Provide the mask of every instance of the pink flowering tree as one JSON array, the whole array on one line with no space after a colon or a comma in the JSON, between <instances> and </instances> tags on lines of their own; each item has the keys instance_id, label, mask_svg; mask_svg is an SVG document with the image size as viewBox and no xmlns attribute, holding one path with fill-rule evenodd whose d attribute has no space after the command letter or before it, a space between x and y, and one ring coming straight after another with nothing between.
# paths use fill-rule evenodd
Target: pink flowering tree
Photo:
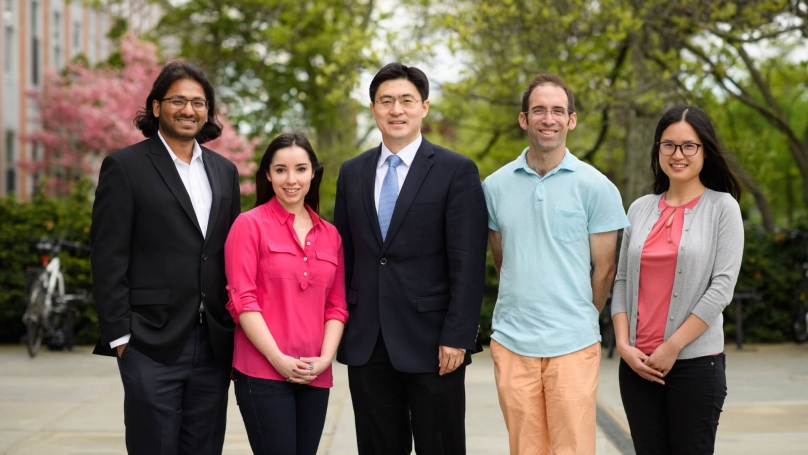
<instances>
[{"instance_id":1,"label":"pink flowering tree","mask_svg":"<svg viewBox=\"0 0 808 455\"><path fill-rule=\"evenodd\" d=\"M41 151L35 160L19 161L19 166L33 173L47 178L47 194L65 193L77 176L95 177L103 155L145 139L133 123L133 119L145 100L148 92L161 69L155 44L139 40L131 34L122 38L120 45L120 65L103 65L92 68L81 62L70 63L62 74L52 70L45 76L42 90L32 93L40 109L40 128L26 138ZM223 126L223 135L205 145L233 161L242 176L251 176L255 171L255 164L252 160L257 141L242 137L221 111L218 117ZM249 193L255 191L251 182L242 184L242 192Z\"/></svg>"}]
</instances>

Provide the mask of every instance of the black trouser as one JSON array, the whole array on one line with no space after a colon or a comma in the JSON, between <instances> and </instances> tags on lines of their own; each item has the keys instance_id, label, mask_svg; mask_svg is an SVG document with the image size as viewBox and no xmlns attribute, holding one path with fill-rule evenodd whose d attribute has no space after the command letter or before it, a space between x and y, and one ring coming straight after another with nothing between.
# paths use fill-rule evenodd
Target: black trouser
<instances>
[{"instance_id":1,"label":"black trouser","mask_svg":"<svg viewBox=\"0 0 808 455\"><path fill-rule=\"evenodd\" d=\"M131 455L173 455L177 454L218 455L222 453L225 433L230 366L219 363L215 360L210 344L210 336L206 325L198 324L192 329L183 351L175 364L167 365L156 361L127 345L118 363L125 393L124 412L127 451Z\"/></svg>"},{"instance_id":2,"label":"black trouser","mask_svg":"<svg viewBox=\"0 0 808 455\"><path fill-rule=\"evenodd\" d=\"M323 430L328 402L329 389L275 380L271 380L252 377L234 370L234 385L236 398L245 426L252 451L257 455L316 455Z\"/></svg>"},{"instance_id":3,"label":"black trouser","mask_svg":"<svg viewBox=\"0 0 808 455\"><path fill-rule=\"evenodd\" d=\"M393 368L381 335L369 360L363 367L348 367L349 383L354 411L359 455L402 455L411 453L413 438L415 442L415 450L418 455L462 455L466 453L465 438L465 392L464 387L465 365L442 377L436 373L400 373ZM434 363L438 364L438 352L436 348Z\"/></svg>"},{"instance_id":4,"label":"black trouser","mask_svg":"<svg viewBox=\"0 0 808 455\"><path fill-rule=\"evenodd\" d=\"M639 377L621 358L619 369L619 378L621 397L629 424L636 453L640 455L697 455L714 453L716 434L720 415L727 392L725 369L725 354L676 361L672 369L664 379L665 386Z\"/></svg>"}]
</instances>

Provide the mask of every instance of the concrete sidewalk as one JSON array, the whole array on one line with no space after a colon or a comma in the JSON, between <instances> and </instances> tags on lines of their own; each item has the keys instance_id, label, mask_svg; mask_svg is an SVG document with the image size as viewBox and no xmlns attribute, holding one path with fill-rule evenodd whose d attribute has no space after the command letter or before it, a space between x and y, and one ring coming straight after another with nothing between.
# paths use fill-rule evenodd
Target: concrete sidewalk
<instances>
[{"instance_id":1,"label":"concrete sidewalk","mask_svg":"<svg viewBox=\"0 0 808 455\"><path fill-rule=\"evenodd\" d=\"M115 360L90 355L90 348L82 347L73 352L43 352L35 359L29 359L23 346L0 346L0 455L124 454L122 409L123 394ZM739 352L728 346L729 397L721 420L717 454L803 454L808 449L808 346L787 345L751 346ZM467 369L467 432L469 455L488 455L507 454L507 435L499 408L493 378L493 364L487 352L474 357L474 363ZM628 437L617 385L617 359L607 359L604 354L599 391L599 424L597 446L597 455L614 455L633 452L624 448ZM354 423L345 367L335 364L335 386L332 390L325 429L319 455L355 455ZM228 427L224 453L230 455L251 454L249 446L231 387Z\"/></svg>"}]
</instances>

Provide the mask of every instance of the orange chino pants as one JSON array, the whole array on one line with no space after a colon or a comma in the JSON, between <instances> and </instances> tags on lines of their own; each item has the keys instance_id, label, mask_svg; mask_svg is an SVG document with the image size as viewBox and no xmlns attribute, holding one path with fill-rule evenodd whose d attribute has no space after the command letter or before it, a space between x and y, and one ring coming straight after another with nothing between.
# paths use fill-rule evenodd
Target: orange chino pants
<instances>
[{"instance_id":1,"label":"orange chino pants","mask_svg":"<svg viewBox=\"0 0 808 455\"><path fill-rule=\"evenodd\" d=\"M601 354L600 343L596 343L581 350L562 356L547 358L536 358L517 355L492 339L490 349L495 365L495 375L499 401L509 435L510 455L594 455L596 450L596 397Z\"/></svg>"}]
</instances>

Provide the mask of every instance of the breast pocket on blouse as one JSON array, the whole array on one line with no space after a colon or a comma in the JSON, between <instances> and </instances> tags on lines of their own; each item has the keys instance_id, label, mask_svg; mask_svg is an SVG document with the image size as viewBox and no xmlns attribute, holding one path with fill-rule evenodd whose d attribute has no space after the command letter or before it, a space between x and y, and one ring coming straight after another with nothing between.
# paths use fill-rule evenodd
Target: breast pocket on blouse
<instances>
[{"instance_id":1,"label":"breast pocket on blouse","mask_svg":"<svg viewBox=\"0 0 808 455\"><path fill-rule=\"evenodd\" d=\"M552 236L557 240L563 243L570 243L580 240L586 231L587 219L585 211L568 210L557 207L554 212L554 217L552 225Z\"/></svg>"},{"instance_id":2,"label":"breast pocket on blouse","mask_svg":"<svg viewBox=\"0 0 808 455\"><path fill-rule=\"evenodd\" d=\"M335 277L338 264L338 256L328 251L316 250L316 256L317 260L313 271L312 280L313 282L321 285L327 287L331 286Z\"/></svg>"},{"instance_id":3,"label":"breast pocket on blouse","mask_svg":"<svg viewBox=\"0 0 808 455\"><path fill-rule=\"evenodd\" d=\"M297 251L295 245L283 244L268 244L269 254L269 260L267 268L267 275L271 278L287 278L291 279L295 277L295 271L302 267L297 262L302 262L302 258L298 258L296 253Z\"/></svg>"}]
</instances>

